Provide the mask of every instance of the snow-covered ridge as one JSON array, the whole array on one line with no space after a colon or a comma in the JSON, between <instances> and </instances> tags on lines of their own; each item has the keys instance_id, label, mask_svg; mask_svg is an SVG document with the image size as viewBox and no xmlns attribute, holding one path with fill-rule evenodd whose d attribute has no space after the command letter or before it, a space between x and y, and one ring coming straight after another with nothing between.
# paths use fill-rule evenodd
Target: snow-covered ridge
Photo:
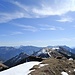
<instances>
[{"instance_id":1,"label":"snow-covered ridge","mask_svg":"<svg viewBox=\"0 0 75 75\"><path fill-rule=\"evenodd\" d=\"M0 72L0 75L27 75L32 71L28 69L30 69L35 65L37 65L41 63L42 62L28 62L23 64L22 64L11 68L7 70Z\"/></svg>"}]
</instances>

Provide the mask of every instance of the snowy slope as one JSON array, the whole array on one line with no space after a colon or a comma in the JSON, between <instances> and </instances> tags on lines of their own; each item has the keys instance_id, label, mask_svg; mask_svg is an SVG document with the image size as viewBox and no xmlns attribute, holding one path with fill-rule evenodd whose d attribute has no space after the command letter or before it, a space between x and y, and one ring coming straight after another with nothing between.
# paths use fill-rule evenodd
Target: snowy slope
<instances>
[{"instance_id":1,"label":"snowy slope","mask_svg":"<svg viewBox=\"0 0 75 75\"><path fill-rule=\"evenodd\" d=\"M28 70L30 69L35 65L37 65L41 62L28 62L17 66L4 71L0 72L0 75L28 75L31 71Z\"/></svg>"},{"instance_id":2,"label":"snowy slope","mask_svg":"<svg viewBox=\"0 0 75 75\"><path fill-rule=\"evenodd\" d=\"M42 48L42 49L34 53L33 55L36 56L43 58L47 58L51 57L50 53L49 48Z\"/></svg>"}]
</instances>

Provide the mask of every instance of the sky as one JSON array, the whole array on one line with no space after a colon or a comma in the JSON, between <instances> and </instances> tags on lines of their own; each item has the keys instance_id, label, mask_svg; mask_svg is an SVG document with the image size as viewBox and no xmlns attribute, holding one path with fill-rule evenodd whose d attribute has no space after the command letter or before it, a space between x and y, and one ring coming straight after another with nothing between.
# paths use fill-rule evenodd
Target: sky
<instances>
[{"instance_id":1,"label":"sky","mask_svg":"<svg viewBox=\"0 0 75 75\"><path fill-rule=\"evenodd\" d=\"M61 45L74 46L75 46L75 0L0 0L0 46L14 46L27 45L42 46L46 46Z\"/></svg>"}]
</instances>

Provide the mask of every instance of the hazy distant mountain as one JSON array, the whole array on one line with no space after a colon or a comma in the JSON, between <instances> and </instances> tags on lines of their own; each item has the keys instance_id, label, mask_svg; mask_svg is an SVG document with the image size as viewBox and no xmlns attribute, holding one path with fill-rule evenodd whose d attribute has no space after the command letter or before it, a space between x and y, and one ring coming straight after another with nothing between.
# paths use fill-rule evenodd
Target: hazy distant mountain
<instances>
[{"instance_id":1,"label":"hazy distant mountain","mask_svg":"<svg viewBox=\"0 0 75 75\"><path fill-rule=\"evenodd\" d=\"M0 58L4 61L10 58L16 54L18 54L18 49L17 49L13 47L7 47L3 46L5 47L0 47Z\"/></svg>"},{"instance_id":2,"label":"hazy distant mountain","mask_svg":"<svg viewBox=\"0 0 75 75\"><path fill-rule=\"evenodd\" d=\"M26 62L26 58L29 56L25 53L24 52L20 53L20 54L13 57L5 62L4 64L10 67L17 65L23 61L21 60L25 60L22 62Z\"/></svg>"},{"instance_id":3,"label":"hazy distant mountain","mask_svg":"<svg viewBox=\"0 0 75 75\"><path fill-rule=\"evenodd\" d=\"M32 55L33 54L37 56L44 57L49 57L49 55L46 51L45 54L43 50L43 52L38 52L40 51L44 48L46 47L39 47L31 46L27 46L13 47L9 47L3 46L1 47L0 48L0 61L5 61L21 53L22 52L24 52L28 55ZM70 52L74 53L75 52L74 49L72 49L67 46L60 46L61 47ZM47 48L55 49L59 47L59 46L47 46ZM39 54L40 53L42 54Z\"/></svg>"},{"instance_id":4,"label":"hazy distant mountain","mask_svg":"<svg viewBox=\"0 0 75 75\"><path fill-rule=\"evenodd\" d=\"M0 60L5 61L21 53L22 52L24 52L29 55L34 54L32 53L36 52L41 49L41 47L29 46L21 46L17 48L13 47L9 47L4 46L0 47Z\"/></svg>"},{"instance_id":5,"label":"hazy distant mountain","mask_svg":"<svg viewBox=\"0 0 75 75\"><path fill-rule=\"evenodd\" d=\"M9 67L12 67L26 62L35 61L42 61L43 59L38 57L32 56L27 55L27 54L23 52L19 54L14 57L13 57L5 62L3 63Z\"/></svg>"},{"instance_id":6,"label":"hazy distant mountain","mask_svg":"<svg viewBox=\"0 0 75 75\"><path fill-rule=\"evenodd\" d=\"M30 46L20 46L19 49L23 52L24 52L29 55L33 54L35 52L40 51L38 50L42 49L42 47Z\"/></svg>"},{"instance_id":7,"label":"hazy distant mountain","mask_svg":"<svg viewBox=\"0 0 75 75\"><path fill-rule=\"evenodd\" d=\"M75 54L75 48L74 48L71 50L73 54L74 52Z\"/></svg>"}]
</instances>

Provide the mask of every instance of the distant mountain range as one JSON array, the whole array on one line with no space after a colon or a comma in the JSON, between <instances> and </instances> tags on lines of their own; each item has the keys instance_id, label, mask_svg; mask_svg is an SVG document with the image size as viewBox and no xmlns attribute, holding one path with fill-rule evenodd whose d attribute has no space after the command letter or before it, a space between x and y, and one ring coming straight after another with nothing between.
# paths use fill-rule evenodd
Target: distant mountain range
<instances>
[{"instance_id":1,"label":"distant mountain range","mask_svg":"<svg viewBox=\"0 0 75 75\"><path fill-rule=\"evenodd\" d=\"M53 56L58 56L62 55L66 57L67 58L71 58L75 59L75 53L72 52L72 49L66 46L51 46L53 47L49 46L47 47L42 49L34 53L33 55L36 56L44 58L47 58L52 56L55 57Z\"/></svg>"},{"instance_id":2,"label":"distant mountain range","mask_svg":"<svg viewBox=\"0 0 75 75\"><path fill-rule=\"evenodd\" d=\"M53 46L41 47L29 46L25 46L15 47L11 47L3 46L1 47L0 48L0 61L3 61L4 62L10 59L15 56L20 54L20 53L24 52L28 55L30 56L31 55L35 55L36 53L36 56L44 57L48 57L50 56L46 53L48 52L43 53L44 51L44 49L42 53L43 54L37 55L42 52L38 52L44 48L56 48L61 47L59 46ZM73 48L73 49L67 46L61 46L62 47L66 50L70 52L75 53L75 48Z\"/></svg>"},{"instance_id":3,"label":"distant mountain range","mask_svg":"<svg viewBox=\"0 0 75 75\"><path fill-rule=\"evenodd\" d=\"M49 73L46 75L49 75L50 72L51 74L52 75L60 75L60 69L62 73L63 70L64 71L68 73L69 73L69 69L72 70L75 68L75 55L74 50L75 48L72 48L74 49L67 47L69 46L52 46L42 47L28 46L13 47L9 47L3 46L5 47L0 47L0 71L2 71L18 65L28 62L33 61L38 61L44 64L45 62L45 64L49 64L48 66L46 65L47 66L43 68L43 73L45 69L46 73L48 72ZM33 70L36 69L36 73L38 70L36 68L40 65L36 66L38 65L35 66L32 68ZM32 75L37 75L35 73L33 74L33 71L32 74ZM42 66L40 70L41 72L42 68ZM37 74L38 75L42 75L41 74ZM73 74L74 75L75 75L75 73ZM39 73L41 73L40 71Z\"/></svg>"},{"instance_id":4,"label":"distant mountain range","mask_svg":"<svg viewBox=\"0 0 75 75\"><path fill-rule=\"evenodd\" d=\"M39 50L43 48L41 47L29 46L21 46L17 48L15 47L9 47L4 46L0 47L0 61L4 61L3 62L21 53L22 52L24 52L29 55L33 54L35 52L39 51Z\"/></svg>"},{"instance_id":5,"label":"distant mountain range","mask_svg":"<svg viewBox=\"0 0 75 75\"><path fill-rule=\"evenodd\" d=\"M74 59L75 59L75 54L71 52L69 47L65 46L53 46L55 47L51 46L53 47L45 47L40 49L39 47L40 50L36 50L38 51L34 50L37 51L32 53L33 54L27 54L26 52L22 52L19 54L13 57L5 62L3 63L9 67L11 67L15 66L19 64L21 64L25 62L34 61L41 61L47 58L63 58L63 57L67 59L71 58ZM29 51L31 48L30 46ZM23 48L25 47L20 47ZM19 47L19 49L20 49L20 48ZM27 47L27 49L28 49L28 48ZM33 50L32 49L32 51L33 51Z\"/></svg>"},{"instance_id":6,"label":"distant mountain range","mask_svg":"<svg viewBox=\"0 0 75 75\"><path fill-rule=\"evenodd\" d=\"M62 47L69 51L73 53L75 53L75 48L71 48L65 45L64 45L62 46L61 47ZM60 46L46 46L49 48L56 48Z\"/></svg>"}]
</instances>

